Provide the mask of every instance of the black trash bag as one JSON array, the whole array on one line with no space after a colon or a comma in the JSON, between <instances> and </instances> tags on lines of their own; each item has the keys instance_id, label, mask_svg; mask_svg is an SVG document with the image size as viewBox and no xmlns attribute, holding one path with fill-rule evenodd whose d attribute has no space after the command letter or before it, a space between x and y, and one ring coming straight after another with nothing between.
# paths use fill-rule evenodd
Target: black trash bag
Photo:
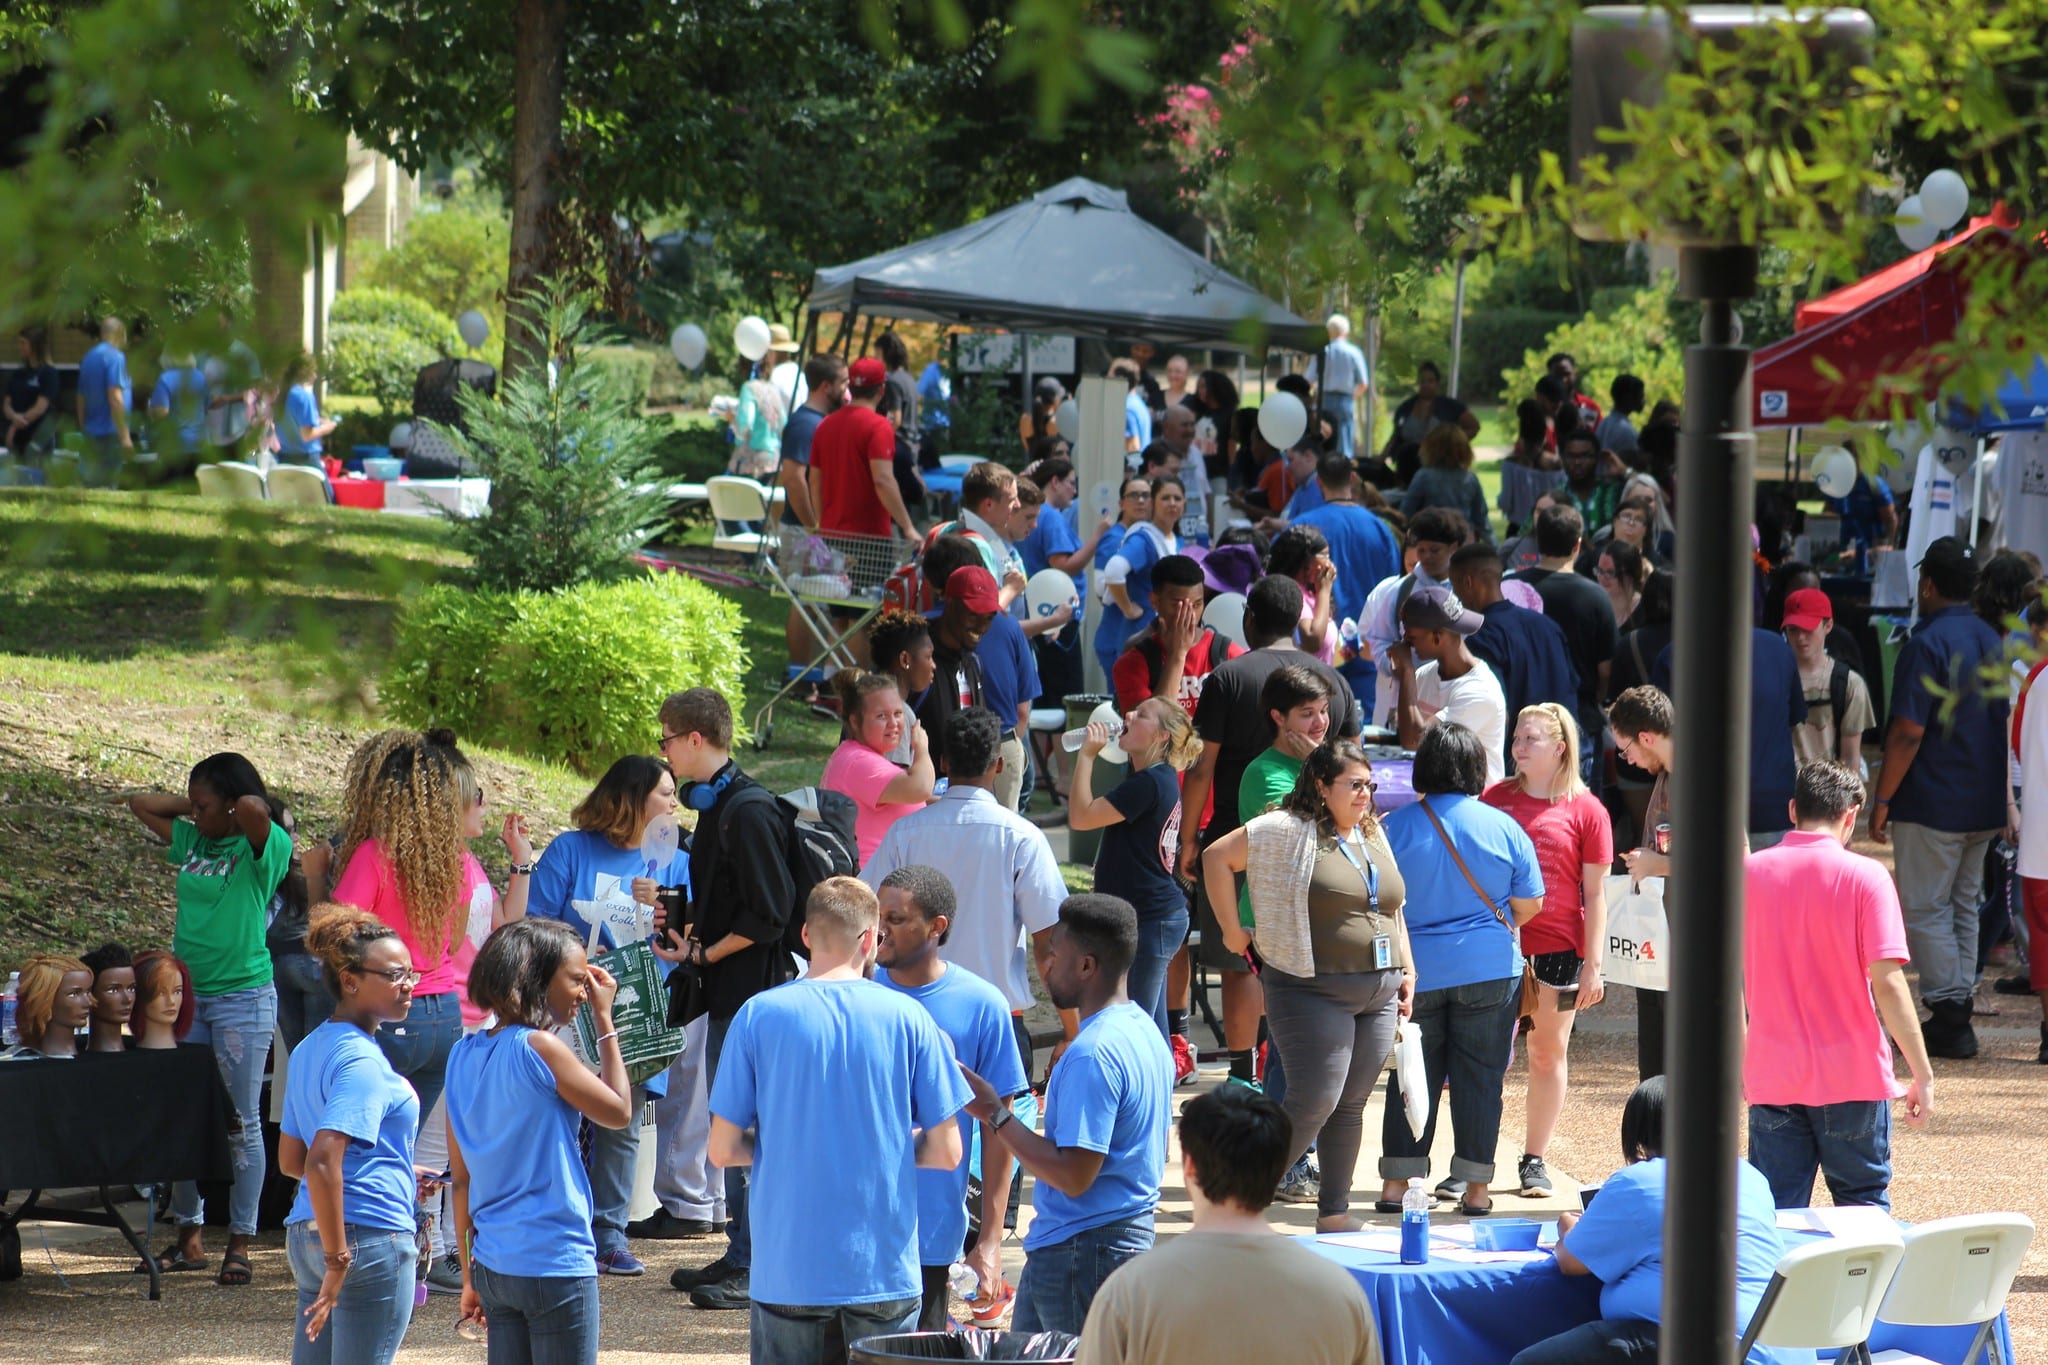
<instances>
[{"instance_id":1,"label":"black trash bag","mask_svg":"<svg viewBox=\"0 0 2048 1365\"><path fill-rule=\"evenodd\" d=\"M848 1352L851 1365L886 1365L900 1361L935 1360L1047 1362L1051 1365L1071 1365L1077 1353L1079 1337L1060 1332L985 1331L977 1328L958 1331L889 1334L866 1337L853 1343Z\"/></svg>"}]
</instances>

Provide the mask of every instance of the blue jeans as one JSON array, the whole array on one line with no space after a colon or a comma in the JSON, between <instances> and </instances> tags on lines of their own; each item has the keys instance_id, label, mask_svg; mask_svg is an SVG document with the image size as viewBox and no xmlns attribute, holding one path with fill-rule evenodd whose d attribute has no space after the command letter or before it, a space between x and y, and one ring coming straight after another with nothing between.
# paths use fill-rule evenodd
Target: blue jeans
<instances>
[{"instance_id":1,"label":"blue jeans","mask_svg":"<svg viewBox=\"0 0 2048 1365\"><path fill-rule=\"evenodd\" d=\"M1778 1209L1809 1207L1816 1171L1824 1176L1835 1205L1873 1205L1889 1209L1891 1106L1889 1101L1853 1101L1817 1106L1750 1105L1748 1117L1749 1161L1766 1177Z\"/></svg>"},{"instance_id":2,"label":"blue jeans","mask_svg":"<svg viewBox=\"0 0 2048 1365\"><path fill-rule=\"evenodd\" d=\"M847 1359L847 1346L869 1336L916 1331L921 1299L916 1297L853 1305L770 1305L755 1301L751 1307L749 1354L751 1365L817 1365Z\"/></svg>"},{"instance_id":3,"label":"blue jeans","mask_svg":"<svg viewBox=\"0 0 2048 1365\"><path fill-rule=\"evenodd\" d=\"M1138 924L1138 947L1128 975L1128 993L1131 1000L1153 1017L1163 1037L1169 1035L1166 986L1169 964L1187 938L1190 922L1189 910L1184 905L1179 910L1157 918L1141 918Z\"/></svg>"},{"instance_id":4,"label":"blue jeans","mask_svg":"<svg viewBox=\"0 0 2048 1365\"><path fill-rule=\"evenodd\" d=\"M747 1205L747 1181L750 1167L731 1167L724 1170L726 1202L726 1227L729 1243L726 1259L736 1270L751 1270L751 1243ZM722 1048L732 1019L711 1018L707 1038L707 1086L715 1084Z\"/></svg>"},{"instance_id":5,"label":"blue jeans","mask_svg":"<svg viewBox=\"0 0 2048 1365\"><path fill-rule=\"evenodd\" d=\"M414 1232L348 1224L343 1234L354 1256L326 1324L316 1340L306 1340L307 1313L317 1298L325 1270L323 1245L315 1223L309 1220L290 1225L287 1238L288 1261L298 1290L291 1359L294 1365L387 1365L394 1357L413 1314L417 1250Z\"/></svg>"},{"instance_id":6,"label":"blue jeans","mask_svg":"<svg viewBox=\"0 0 2048 1365\"><path fill-rule=\"evenodd\" d=\"M1438 1101L1448 1080L1454 1141L1449 1176L1470 1182L1492 1182L1501 1118L1503 1081L1510 1057L1519 1001L1520 975L1416 993L1411 1017L1422 1029L1425 1077L1428 1090L1428 1123L1419 1141L1410 1131L1396 1076L1389 1075L1387 1107L1383 1119L1381 1177L1388 1182L1430 1175L1430 1154L1438 1118Z\"/></svg>"},{"instance_id":7,"label":"blue jeans","mask_svg":"<svg viewBox=\"0 0 2048 1365\"><path fill-rule=\"evenodd\" d=\"M1337 448L1347 459L1356 456L1355 394L1324 393L1320 410L1331 418L1336 428Z\"/></svg>"},{"instance_id":8,"label":"blue jeans","mask_svg":"<svg viewBox=\"0 0 2048 1365\"><path fill-rule=\"evenodd\" d=\"M496 1273L479 1261L472 1261L472 1281L483 1304L488 1328L486 1365L596 1365L600 1314L596 1276L531 1277Z\"/></svg>"},{"instance_id":9,"label":"blue jeans","mask_svg":"<svg viewBox=\"0 0 2048 1365\"><path fill-rule=\"evenodd\" d=\"M1149 1212L1080 1232L1062 1242L1030 1250L1017 1287L1012 1330L1021 1332L1058 1331L1079 1335L1097 1291L1114 1269L1151 1249L1155 1242L1154 1215Z\"/></svg>"},{"instance_id":10,"label":"blue jeans","mask_svg":"<svg viewBox=\"0 0 2048 1365\"><path fill-rule=\"evenodd\" d=\"M629 1249L625 1231L636 1175L641 1116L647 1099L644 1083L631 1088L632 1118L626 1128L614 1130L594 1124L590 1174L594 1233L597 1255Z\"/></svg>"},{"instance_id":11,"label":"blue jeans","mask_svg":"<svg viewBox=\"0 0 2048 1365\"><path fill-rule=\"evenodd\" d=\"M277 995L277 1018L288 1052L333 1014L336 1002L327 986L318 960L307 952L274 955L272 959Z\"/></svg>"},{"instance_id":12,"label":"blue jeans","mask_svg":"<svg viewBox=\"0 0 2048 1365\"><path fill-rule=\"evenodd\" d=\"M444 1087L448 1057L463 1031L457 997L452 991L413 997L406 1019L395 1023L386 1023L377 1028L377 1043L393 1070L410 1081L418 1095L422 1116L431 1112Z\"/></svg>"},{"instance_id":13,"label":"blue jeans","mask_svg":"<svg viewBox=\"0 0 2048 1365\"><path fill-rule=\"evenodd\" d=\"M1510 1365L1632 1365L1636 1362L1652 1365L1658 1360L1659 1323L1641 1320L1604 1320L1585 1324L1546 1339L1517 1353Z\"/></svg>"},{"instance_id":14,"label":"blue jeans","mask_svg":"<svg viewBox=\"0 0 2048 1365\"><path fill-rule=\"evenodd\" d=\"M267 985L211 997L197 996L193 1026L185 1042L210 1045L241 1127L229 1142L234 1167L230 1204L230 1232L253 1237L267 1164L261 1121L261 1093L276 1022L277 1001L273 985ZM173 1184L173 1214L180 1228L197 1226L204 1222L204 1209L196 1182L182 1181Z\"/></svg>"}]
</instances>

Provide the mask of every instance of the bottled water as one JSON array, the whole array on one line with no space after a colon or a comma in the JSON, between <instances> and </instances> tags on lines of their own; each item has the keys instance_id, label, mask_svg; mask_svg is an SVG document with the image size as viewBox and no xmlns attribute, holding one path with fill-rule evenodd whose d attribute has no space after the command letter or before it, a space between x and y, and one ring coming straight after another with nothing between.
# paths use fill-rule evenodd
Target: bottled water
<instances>
[{"instance_id":1,"label":"bottled water","mask_svg":"<svg viewBox=\"0 0 2048 1365\"><path fill-rule=\"evenodd\" d=\"M1404 1264L1426 1264L1429 1259L1429 1220L1431 1196L1422 1177L1410 1178L1402 1200L1401 1237L1400 1261Z\"/></svg>"},{"instance_id":2,"label":"bottled water","mask_svg":"<svg viewBox=\"0 0 2048 1365\"><path fill-rule=\"evenodd\" d=\"M1076 752L1081 749L1087 738L1087 726L1065 731L1061 738L1061 747L1068 752ZM1119 737L1124 729L1120 719L1107 722L1109 737L1112 741Z\"/></svg>"},{"instance_id":3,"label":"bottled water","mask_svg":"<svg viewBox=\"0 0 2048 1365\"><path fill-rule=\"evenodd\" d=\"M0 994L0 1046L12 1046L18 1042L17 1028L18 991L20 975L17 971L10 973L4 992Z\"/></svg>"},{"instance_id":4,"label":"bottled water","mask_svg":"<svg viewBox=\"0 0 2048 1365\"><path fill-rule=\"evenodd\" d=\"M979 1280L977 1275L961 1261L955 1261L949 1270L949 1280L952 1291L963 1300L973 1301L979 1287Z\"/></svg>"}]
</instances>

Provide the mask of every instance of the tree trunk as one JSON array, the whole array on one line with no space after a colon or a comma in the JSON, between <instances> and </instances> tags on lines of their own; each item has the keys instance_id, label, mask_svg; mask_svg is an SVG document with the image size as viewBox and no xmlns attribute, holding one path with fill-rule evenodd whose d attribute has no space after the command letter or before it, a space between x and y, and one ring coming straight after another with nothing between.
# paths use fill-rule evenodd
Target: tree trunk
<instances>
[{"instance_id":1,"label":"tree trunk","mask_svg":"<svg viewBox=\"0 0 2048 1365\"><path fill-rule=\"evenodd\" d=\"M513 189L503 377L508 380L533 361L544 363L547 357L528 354L537 343L527 316L518 305L521 296L558 268L559 196L558 180L563 154L566 0L517 0L515 23L514 115L510 164Z\"/></svg>"}]
</instances>

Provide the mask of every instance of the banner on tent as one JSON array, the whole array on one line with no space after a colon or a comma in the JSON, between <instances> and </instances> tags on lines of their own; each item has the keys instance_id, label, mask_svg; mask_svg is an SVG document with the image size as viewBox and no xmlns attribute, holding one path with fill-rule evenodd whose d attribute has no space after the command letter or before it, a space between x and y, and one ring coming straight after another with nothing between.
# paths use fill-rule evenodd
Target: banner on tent
<instances>
[{"instance_id":1,"label":"banner on tent","mask_svg":"<svg viewBox=\"0 0 2048 1365\"><path fill-rule=\"evenodd\" d=\"M1013 373L1019 370L1019 335L1011 333L962 333L957 338L959 371L965 373ZM1077 372L1076 345L1073 336L1031 334L1030 339L1030 369L1034 375L1071 374Z\"/></svg>"}]
</instances>

